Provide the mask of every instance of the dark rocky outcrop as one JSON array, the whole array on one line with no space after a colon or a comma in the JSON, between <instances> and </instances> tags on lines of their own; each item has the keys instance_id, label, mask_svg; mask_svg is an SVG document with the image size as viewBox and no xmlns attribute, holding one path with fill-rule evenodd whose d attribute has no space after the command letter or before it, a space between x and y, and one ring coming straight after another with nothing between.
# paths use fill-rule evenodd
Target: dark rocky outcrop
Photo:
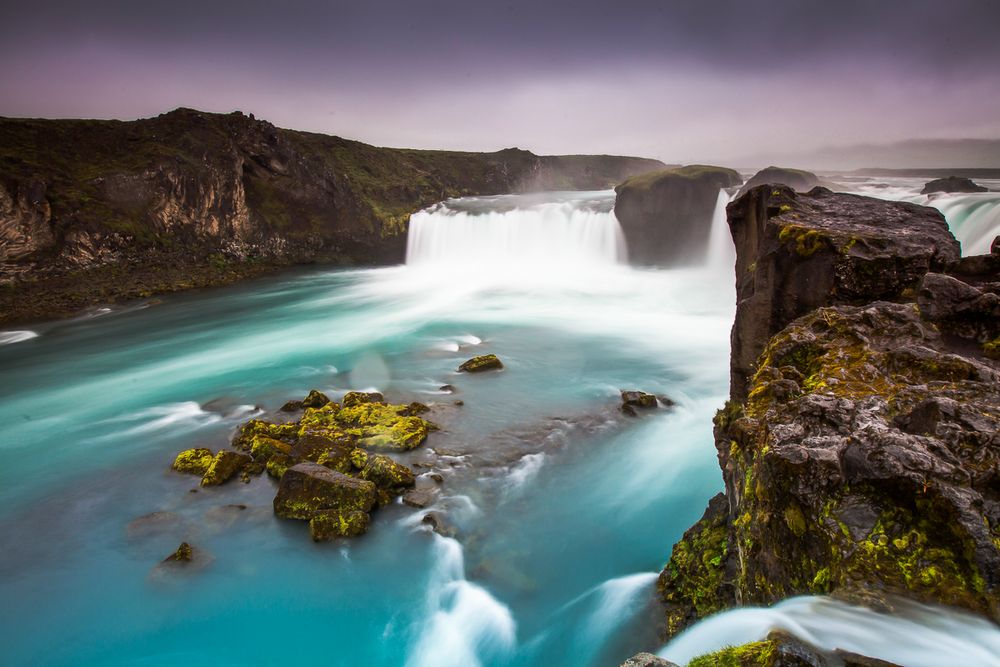
<instances>
[{"instance_id":1,"label":"dark rocky outcrop","mask_svg":"<svg viewBox=\"0 0 1000 667\"><path fill-rule=\"evenodd\" d=\"M999 328L1000 267L982 258L958 259L958 249L939 214L932 209L816 190L801 196L786 188L757 187L729 206L730 223L737 246L738 309L734 324L731 399L715 419L715 440L726 489L676 546L659 582L670 634L708 613L738 604L768 604L799 593L832 594L885 607L896 596L957 606L1000 619L1000 366L988 354Z\"/></svg>"},{"instance_id":2,"label":"dark rocky outcrop","mask_svg":"<svg viewBox=\"0 0 1000 667\"><path fill-rule=\"evenodd\" d=\"M838 650L832 653L822 651L782 631L772 631L765 639L738 646L725 648L716 652L695 658L688 663L689 667L886 667L900 667L888 662Z\"/></svg>"},{"instance_id":3,"label":"dark rocky outcrop","mask_svg":"<svg viewBox=\"0 0 1000 667\"><path fill-rule=\"evenodd\" d=\"M927 182L920 194L945 193L968 193L987 192L988 188L980 186L968 178L955 176L944 177Z\"/></svg>"},{"instance_id":4,"label":"dark rocky outcrop","mask_svg":"<svg viewBox=\"0 0 1000 667\"><path fill-rule=\"evenodd\" d=\"M620 222L628 243L629 259L633 264L654 265L698 264L703 259L710 235L710 223L718 200L719 190L739 185L743 180L737 171L720 167L693 165L684 167L662 170L630 178L616 187L615 215Z\"/></svg>"},{"instance_id":5,"label":"dark rocky outcrop","mask_svg":"<svg viewBox=\"0 0 1000 667\"><path fill-rule=\"evenodd\" d=\"M823 305L866 303L878 299L897 299L914 293L927 271L939 270L960 257L959 247L938 210L907 203L884 201L817 188L804 195L782 186L759 186L731 203L727 209L731 231L736 245L737 313L732 336L732 394L737 401L746 397L745 381L753 375L755 362L771 336L793 320Z\"/></svg>"},{"instance_id":6,"label":"dark rocky outcrop","mask_svg":"<svg viewBox=\"0 0 1000 667\"><path fill-rule=\"evenodd\" d=\"M739 192L740 197L751 189L763 185L782 185L798 192L806 192L817 186L825 185L816 174L803 170L771 166L759 171L744 183Z\"/></svg>"},{"instance_id":7,"label":"dark rocky outcrop","mask_svg":"<svg viewBox=\"0 0 1000 667\"><path fill-rule=\"evenodd\" d=\"M458 371L462 372L475 373L483 372L493 370L501 370L504 366L500 359L494 354L487 354L474 357L464 362L459 366Z\"/></svg>"},{"instance_id":8,"label":"dark rocky outcrop","mask_svg":"<svg viewBox=\"0 0 1000 667\"><path fill-rule=\"evenodd\" d=\"M0 287L0 322L66 315L89 305L199 286L221 284L290 264L323 260L340 264L383 264L403 261L409 215L418 210L452 196L497 194L540 189L605 189L632 175L663 167L659 161L613 156L537 156L525 150L509 149L491 154L380 148L336 137L282 129L238 112L226 115L179 109L160 116L131 122L74 120L0 119Z\"/></svg>"},{"instance_id":9,"label":"dark rocky outcrop","mask_svg":"<svg viewBox=\"0 0 1000 667\"><path fill-rule=\"evenodd\" d=\"M654 395L638 390L621 390L621 405L620 409L625 413L631 416L637 416L636 409L649 409L656 408L658 404L657 399Z\"/></svg>"},{"instance_id":10,"label":"dark rocky outcrop","mask_svg":"<svg viewBox=\"0 0 1000 667\"><path fill-rule=\"evenodd\" d=\"M374 483L345 475L315 463L303 462L289 468L282 477L273 503L275 515L284 518L309 520L321 512L332 510L343 513L352 512L368 513L376 504L376 487Z\"/></svg>"}]
</instances>

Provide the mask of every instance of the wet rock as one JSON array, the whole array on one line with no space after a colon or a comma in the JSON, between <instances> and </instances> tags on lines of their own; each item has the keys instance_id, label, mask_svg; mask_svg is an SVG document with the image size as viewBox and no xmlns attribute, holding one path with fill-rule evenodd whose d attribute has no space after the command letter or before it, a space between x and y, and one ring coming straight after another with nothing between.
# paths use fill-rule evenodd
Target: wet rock
<instances>
[{"instance_id":1,"label":"wet rock","mask_svg":"<svg viewBox=\"0 0 1000 667\"><path fill-rule=\"evenodd\" d=\"M430 511L425 514L422 519L422 523L431 527L434 532L444 537L454 537L456 534L456 529L447 519L446 515L438 511Z\"/></svg>"},{"instance_id":2,"label":"wet rock","mask_svg":"<svg viewBox=\"0 0 1000 667\"><path fill-rule=\"evenodd\" d=\"M708 244L713 213L717 204L720 189L738 185L743 181L740 175L731 169L699 165L662 170L632 177L616 187L615 215L620 222L627 241L630 263L646 265L669 265L691 263L693 258L701 259Z\"/></svg>"},{"instance_id":3,"label":"wet rock","mask_svg":"<svg viewBox=\"0 0 1000 667\"><path fill-rule=\"evenodd\" d=\"M244 453L227 450L221 450L214 458L205 473L201 481L201 486L211 486L223 484L231 479L247 465L251 463L251 457Z\"/></svg>"},{"instance_id":4,"label":"wet rock","mask_svg":"<svg viewBox=\"0 0 1000 667\"><path fill-rule=\"evenodd\" d=\"M179 472L193 474L201 476L206 473L213 461L214 457L211 451L205 448L195 448L182 451L177 456L172 465L172 469Z\"/></svg>"},{"instance_id":5,"label":"wet rock","mask_svg":"<svg viewBox=\"0 0 1000 667\"><path fill-rule=\"evenodd\" d=\"M456 400L455 402L454 400L454 405L460 407L464 406L465 404L464 400Z\"/></svg>"},{"instance_id":6,"label":"wet rock","mask_svg":"<svg viewBox=\"0 0 1000 667\"><path fill-rule=\"evenodd\" d=\"M973 285L951 276L937 273L928 273L922 280L917 300L922 315L949 333L975 342L984 343L992 340L1000 335L1000 294Z\"/></svg>"},{"instance_id":7,"label":"wet rock","mask_svg":"<svg viewBox=\"0 0 1000 667\"><path fill-rule=\"evenodd\" d=\"M273 504L275 515L285 518L309 520L319 512L325 510L336 510L342 512L369 512L376 503L376 485L371 482L350 477L314 463L307 462L297 464L289 469L282 475Z\"/></svg>"},{"instance_id":8,"label":"wet rock","mask_svg":"<svg viewBox=\"0 0 1000 667\"><path fill-rule=\"evenodd\" d=\"M402 502L410 507L421 508L425 508L433 504L436 498L437 494L428 490L410 490L402 495Z\"/></svg>"},{"instance_id":9,"label":"wet rock","mask_svg":"<svg viewBox=\"0 0 1000 667\"><path fill-rule=\"evenodd\" d=\"M361 478L375 483L378 487L389 490L398 490L414 486L415 482L415 477L413 473L408 467L393 460L387 456L379 454L370 454L365 456L365 461L359 474Z\"/></svg>"},{"instance_id":10,"label":"wet rock","mask_svg":"<svg viewBox=\"0 0 1000 667\"><path fill-rule=\"evenodd\" d=\"M834 652L834 656L841 661L844 667L903 667L900 665L887 661L860 655L855 653L838 649Z\"/></svg>"},{"instance_id":11,"label":"wet rock","mask_svg":"<svg viewBox=\"0 0 1000 667\"><path fill-rule=\"evenodd\" d=\"M292 450L292 446L279 440L262 435L258 435L253 438L250 447L250 453L254 460L265 463L274 456L280 454L289 455Z\"/></svg>"},{"instance_id":12,"label":"wet rock","mask_svg":"<svg viewBox=\"0 0 1000 667\"><path fill-rule=\"evenodd\" d=\"M146 537L176 530L183 525L183 519L179 514L168 511L157 511L138 517L130 522L126 529L126 534L130 539Z\"/></svg>"},{"instance_id":13,"label":"wet rock","mask_svg":"<svg viewBox=\"0 0 1000 667\"><path fill-rule=\"evenodd\" d=\"M621 410L627 414L633 416L637 415L636 409L651 409L657 407L657 398L652 394L636 390L621 390Z\"/></svg>"},{"instance_id":14,"label":"wet rock","mask_svg":"<svg viewBox=\"0 0 1000 667\"><path fill-rule=\"evenodd\" d=\"M425 441L431 428L430 423L420 417L403 414L406 410L405 406L388 405L383 403L370 402L354 404L343 408L334 416L335 421L350 434L357 438L357 444L363 447L393 451L404 451L413 449Z\"/></svg>"},{"instance_id":15,"label":"wet rock","mask_svg":"<svg viewBox=\"0 0 1000 667\"><path fill-rule=\"evenodd\" d=\"M311 390L302 402L303 408L318 408L327 405L330 401L326 394L317 390Z\"/></svg>"},{"instance_id":16,"label":"wet rock","mask_svg":"<svg viewBox=\"0 0 1000 667\"><path fill-rule=\"evenodd\" d=\"M167 556L162 562L165 563L187 563L193 560L193 550L190 544L186 542L182 542L178 547L175 552Z\"/></svg>"},{"instance_id":17,"label":"wet rock","mask_svg":"<svg viewBox=\"0 0 1000 667\"><path fill-rule=\"evenodd\" d=\"M920 194L945 193L968 193L987 192L988 188L980 186L968 178L955 176L936 179L926 183Z\"/></svg>"},{"instance_id":18,"label":"wet rock","mask_svg":"<svg viewBox=\"0 0 1000 667\"><path fill-rule=\"evenodd\" d=\"M232 442L233 449L248 451L252 445L253 440L255 436L261 435L288 443L294 442L298 435L299 425L294 422L276 424L257 419L251 419L239 428Z\"/></svg>"},{"instance_id":19,"label":"wet rock","mask_svg":"<svg viewBox=\"0 0 1000 667\"><path fill-rule=\"evenodd\" d=\"M462 363L458 369L461 372L477 373L486 371L503 369L503 365L499 358L494 354L487 354L474 357Z\"/></svg>"},{"instance_id":20,"label":"wet rock","mask_svg":"<svg viewBox=\"0 0 1000 667\"><path fill-rule=\"evenodd\" d=\"M455 393L456 389L452 384L446 384L439 387L439 391L450 393Z\"/></svg>"},{"instance_id":21,"label":"wet rock","mask_svg":"<svg viewBox=\"0 0 1000 667\"><path fill-rule=\"evenodd\" d=\"M771 337L794 320L822 306L864 303L879 300L898 300L915 293L926 273L942 270L960 257L959 247L939 210L900 202L890 202L816 188L806 194L796 194L791 188L758 186L728 205L729 222L737 250L737 312L732 334L731 397L739 402L746 398L746 383L756 370L756 361Z\"/></svg>"},{"instance_id":22,"label":"wet rock","mask_svg":"<svg viewBox=\"0 0 1000 667\"><path fill-rule=\"evenodd\" d=\"M278 454L271 457L266 464L266 471L268 475L276 479L280 480L287 470L296 463L295 459L288 455L282 454Z\"/></svg>"},{"instance_id":23,"label":"wet rock","mask_svg":"<svg viewBox=\"0 0 1000 667\"><path fill-rule=\"evenodd\" d=\"M285 412L295 412L303 410L303 401L299 400L290 400L281 406L280 411Z\"/></svg>"},{"instance_id":24,"label":"wet rock","mask_svg":"<svg viewBox=\"0 0 1000 667\"><path fill-rule=\"evenodd\" d=\"M361 535L368 531L370 520L370 515L362 511L350 511L326 510L315 513L309 521L310 536L314 542L325 542L337 537L352 537Z\"/></svg>"},{"instance_id":25,"label":"wet rock","mask_svg":"<svg viewBox=\"0 0 1000 667\"><path fill-rule=\"evenodd\" d=\"M430 411L430 407L425 404L418 402L412 402L403 409L399 411L399 414L405 416L414 416L426 413L426 412Z\"/></svg>"},{"instance_id":26,"label":"wet rock","mask_svg":"<svg viewBox=\"0 0 1000 667\"><path fill-rule=\"evenodd\" d=\"M623 662L621 667L678 667L676 664L649 653L639 653Z\"/></svg>"},{"instance_id":27,"label":"wet rock","mask_svg":"<svg viewBox=\"0 0 1000 667\"><path fill-rule=\"evenodd\" d=\"M342 403L344 407L349 407L369 403L383 403L385 400L383 394L376 392L362 392L352 391L346 393L343 399Z\"/></svg>"}]
</instances>

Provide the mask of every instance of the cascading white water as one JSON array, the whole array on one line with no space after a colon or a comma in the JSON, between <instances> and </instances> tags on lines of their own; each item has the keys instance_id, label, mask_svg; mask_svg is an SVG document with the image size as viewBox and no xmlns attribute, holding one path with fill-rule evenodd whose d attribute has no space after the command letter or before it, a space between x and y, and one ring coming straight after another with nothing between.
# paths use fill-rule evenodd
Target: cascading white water
<instances>
[{"instance_id":1,"label":"cascading white water","mask_svg":"<svg viewBox=\"0 0 1000 667\"><path fill-rule=\"evenodd\" d=\"M1000 234L1000 193L977 193L973 194L951 195L931 199L928 204L939 209L945 216L956 238L961 242L963 255L988 254L993 240Z\"/></svg>"},{"instance_id":2,"label":"cascading white water","mask_svg":"<svg viewBox=\"0 0 1000 667\"><path fill-rule=\"evenodd\" d=\"M731 198L725 189L720 189L713 215L711 222L709 243L706 252L706 266L713 271L731 270L735 260L735 248L728 224L726 208Z\"/></svg>"},{"instance_id":3,"label":"cascading white water","mask_svg":"<svg viewBox=\"0 0 1000 667\"><path fill-rule=\"evenodd\" d=\"M504 196L450 200L419 212L411 217L408 237L407 264L413 266L470 266L515 272L525 267L550 266L574 266L587 267L612 266L625 262L627 255L624 237L613 211L614 191L593 193L564 193L554 201L550 198L541 202L529 196Z\"/></svg>"},{"instance_id":4,"label":"cascading white water","mask_svg":"<svg viewBox=\"0 0 1000 667\"><path fill-rule=\"evenodd\" d=\"M897 601L895 614L885 614L825 597L795 597L768 608L743 608L724 612L700 622L679 635L660 651L660 655L683 666L695 657L733 646L762 639L772 630L784 630L822 650L829 651L840 649L912 667L937 667L941 665L975 665L979 667L1000 667L1000 631L989 621L952 609L927 606L904 600Z\"/></svg>"}]
</instances>

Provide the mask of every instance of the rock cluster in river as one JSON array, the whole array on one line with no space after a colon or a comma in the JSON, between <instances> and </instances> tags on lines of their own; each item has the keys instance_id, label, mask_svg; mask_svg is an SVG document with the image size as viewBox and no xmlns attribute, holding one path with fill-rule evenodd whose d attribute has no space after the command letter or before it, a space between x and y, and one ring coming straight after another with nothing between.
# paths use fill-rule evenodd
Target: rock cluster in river
<instances>
[{"instance_id":1,"label":"rock cluster in river","mask_svg":"<svg viewBox=\"0 0 1000 667\"><path fill-rule=\"evenodd\" d=\"M987 192L988 188L978 185L970 179L965 177L951 176L937 179L927 182L920 193L922 194L945 193L972 193Z\"/></svg>"},{"instance_id":2,"label":"rock cluster in river","mask_svg":"<svg viewBox=\"0 0 1000 667\"><path fill-rule=\"evenodd\" d=\"M314 541L324 541L336 536L355 536L367 531L370 511L391 501L415 485L415 476L408 467L379 452L398 452L410 450L422 444L434 425L420 417L428 408L424 404L394 405L386 403L378 392L347 392L339 405L320 392L314 390L303 401L285 405L305 408L298 421L275 423L252 419L240 427L232 443L233 449L224 449L214 455L210 450L200 448L186 450L177 455L173 468L179 472L202 475L202 486L222 484L240 475L244 481L264 472L280 481L273 505L278 517L308 521Z\"/></svg>"},{"instance_id":3,"label":"rock cluster in river","mask_svg":"<svg viewBox=\"0 0 1000 667\"><path fill-rule=\"evenodd\" d=\"M729 219L737 247L737 313L733 331L731 399L715 419L716 443L726 491L712 500L704 516L676 545L659 581L669 634L706 615L737 604L765 604L802 593L834 594L886 606L895 595L963 607L997 620L1000 614L1000 368L994 353L1000 337L1000 256L959 258L958 247L937 210L818 190L799 195L787 188L762 186L729 205Z\"/></svg>"}]
</instances>

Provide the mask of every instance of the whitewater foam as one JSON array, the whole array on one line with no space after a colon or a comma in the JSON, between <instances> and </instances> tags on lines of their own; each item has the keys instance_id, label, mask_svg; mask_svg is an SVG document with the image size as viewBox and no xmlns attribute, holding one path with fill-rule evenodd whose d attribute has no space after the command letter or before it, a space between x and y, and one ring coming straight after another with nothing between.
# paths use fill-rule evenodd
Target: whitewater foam
<instances>
[{"instance_id":1,"label":"whitewater foam","mask_svg":"<svg viewBox=\"0 0 1000 667\"><path fill-rule=\"evenodd\" d=\"M39 333L29 330L15 330L11 331L0 331L0 345L4 345L17 343L39 337Z\"/></svg>"}]
</instances>

